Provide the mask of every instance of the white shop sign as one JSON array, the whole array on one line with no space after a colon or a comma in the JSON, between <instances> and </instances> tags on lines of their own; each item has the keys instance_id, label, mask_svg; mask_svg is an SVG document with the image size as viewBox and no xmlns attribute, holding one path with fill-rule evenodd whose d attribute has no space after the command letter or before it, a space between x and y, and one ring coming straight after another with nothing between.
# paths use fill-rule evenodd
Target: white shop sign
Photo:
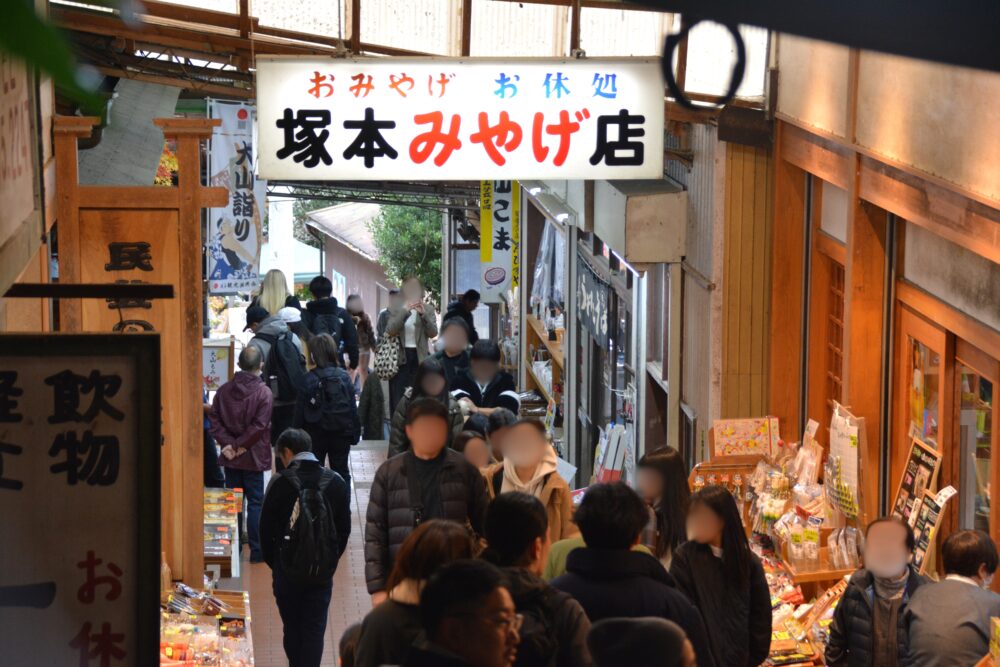
<instances>
[{"instance_id":1,"label":"white shop sign","mask_svg":"<svg viewBox=\"0 0 1000 667\"><path fill-rule=\"evenodd\" d=\"M260 177L270 180L414 180L563 179L661 179L663 170L664 92L658 59L469 59L425 58L357 59L257 57L257 96Z\"/></svg>"}]
</instances>

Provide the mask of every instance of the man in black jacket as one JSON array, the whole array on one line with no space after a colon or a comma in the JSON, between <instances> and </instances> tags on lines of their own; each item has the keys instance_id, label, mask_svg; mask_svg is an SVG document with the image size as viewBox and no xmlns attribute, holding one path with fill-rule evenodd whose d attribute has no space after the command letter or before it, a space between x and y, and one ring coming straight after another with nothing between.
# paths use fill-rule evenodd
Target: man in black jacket
<instances>
[{"instance_id":1,"label":"man in black jacket","mask_svg":"<svg viewBox=\"0 0 1000 667\"><path fill-rule=\"evenodd\" d=\"M867 526L864 557L865 567L856 571L851 577L846 590L836 608L825 653L825 663L832 667L899 667L905 663L908 642L905 610L910 598L917 589L930 580L917 572L909 562L915 546L913 530L906 521L894 516L878 518Z\"/></svg>"},{"instance_id":2,"label":"man in black jacket","mask_svg":"<svg viewBox=\"0 0 1000 667\"><path fill-rule=\"evenodd\" d=\"M340 307L336 298L332 296L332 283L326 276L317 276L310 281L309 289L314 299L306 304L306 311L302 313L302 319L313 336L328 332L337 343L341 353L346 353L349 358L349 366L351 370L357 369L359 362L359 347L357 330L352 317L344 308Z\"/></svg>"},{"instance_id":3,"label":"man in black jacket","mask_svg":"<svg viewBox=\"0 0 1000 667\"><path fill-rule=\"evenodd\" d=\"M551 581L553 586L573 596L582 606L591 622L618 617L659 617L675 622L684 630L694 647L700 667L712 667L714 663L701 616L684 594L677 590L673 579L657 559L645 553L629 550L638 542L648 520L648 511L643 501L633 490L623 483L591 485L573 517L587 546L573 550L567 558L567 573Z\"/></svg>"},{"instance_id":4,"label":"man in black jacket","mask_svg":"<svg viewBox=\"0 0 1000 667\"><path fill-rule=\"evenodd\" d=\"M420 522L430 519L446 519L469 525L476 534L482 534L482 522L488 500L482 474L460 454L446 447L450 434L449 409L438 400L431 398L414 400L407 411L406 433L410 441L410 449L384 462L376 472L368 504L365 537L366 576L368 588L375 604L384 601L386 581L396 555L405 539Z\"/></svg>"},{"instance_id":5,"label":"man in black jacket","mask_svg":"<svg viewBox=\"0 0 1000 667\"><path fill-rule=\"evenodd\" d=\"M459 299L450 303L442 320L444 322L453 318L459 318L464 321L468 328L469 332L469 343L474 344L478 341L479 337L474 324L473 312L478 308L481 296L479 292L473 288L465 292Z\"/></svg>"},{"instance_id":6,"label":"man in black jacket","mask_svg":"<svg viewBox=\"0 0 1000 667\"><path fill-rule=\"evenodd\" d=\"M277 448L287 470L277 473L272 479L264 499L260 522L260 536L263 558L272 571L272 588L284 628L283 644L290 665L300 667L318 667L322 659L324 638L332 592L332 579L318 586L305 586L294 583L285 575L279 555L281 543L285 540L300 495L288 475L296 475L303 488L319 488L323 480L327 480L324 495L336 529L340 554L345 550L351 531L350 488L338 474L321 466L311 451L312 443L308 434L298 429L287 429L278 439Z\"/></svg>"},{"instance_id":7,"label":"man in black jacket","mask_svg":"<svg viewBox=\"0 0 1000 667\"><path fill-rule=\"evenodd\" d=\"M470 355L468 350L470 333L467 324L461 318L452 318L444 321L440 328L440 337L444 344L444 348L434 355L436 359L440 360L444 367L449 392L453 389L458 376L466 372L470 367Z\"/></svg>"},{"instance_id":8,"label":"man in black jacket","mask_svg":"<svg viewBox=\"0 0 1000 667\"><path fill-rule=\"evenodd\" d=\"M500 369L501 353L496 343L490 340L480 340L473 345L470 357L470 369L457 375L451 387L452 395L467 406L469 413L487 418L496 408L506 408L516 415L520 408L520 400L513 377Z\"/></svg>"}]
</instances>

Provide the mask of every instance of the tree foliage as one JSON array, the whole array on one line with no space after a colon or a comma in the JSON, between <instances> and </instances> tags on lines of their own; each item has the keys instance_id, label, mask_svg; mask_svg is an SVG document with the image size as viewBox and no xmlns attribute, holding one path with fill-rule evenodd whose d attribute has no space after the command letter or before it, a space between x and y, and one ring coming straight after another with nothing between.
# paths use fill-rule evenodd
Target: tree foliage
<instances>
[{"instance_id":1,"label":"tree foliage","mask_svg":"<svg viewBox=\"0 0 1000 667\"><path fill-rule=\"evenodd\" d=\"M331 206L330 201L315 199L296 199L293 204L293 235L296 240L316 248L322 248L321 243L310 233L306 227L306 220L310 212Z\"/></svg>"},{"instance_id":2,"label":"tree foliage","mask_svg":"<svg viewBox=\"0 0 1000 667\"><path fill-rule=\"evenodd\" d=\"M439 307L441 298L442 258L442 217L440 212L416 207L391 205L381 207L381 212L369 224L374 243L379 253L379 261L391 281L398 285L406 278L412 275L419 277L435 305Z\"/></svg>"}]
</instances>

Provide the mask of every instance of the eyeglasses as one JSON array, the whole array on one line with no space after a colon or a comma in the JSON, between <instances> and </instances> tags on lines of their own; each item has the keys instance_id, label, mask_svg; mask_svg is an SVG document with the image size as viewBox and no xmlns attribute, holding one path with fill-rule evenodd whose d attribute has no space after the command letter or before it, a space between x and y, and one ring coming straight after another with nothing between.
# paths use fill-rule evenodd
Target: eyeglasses
<instances>
[{"instance_id":1,"label":"eyeglasses","mask_svg":"<svg viewBox=\"0 0 1000 667\"><path fill-rule=\"evenodd\" d=\"M499 628L503 628L507 632L519 632L524 623L524 616L521 614L505 615L493 617L485 617L478 613L471 612L467 613L460 613L452 614L453 617L482 619Z\"/></svg>"}]
</instances>

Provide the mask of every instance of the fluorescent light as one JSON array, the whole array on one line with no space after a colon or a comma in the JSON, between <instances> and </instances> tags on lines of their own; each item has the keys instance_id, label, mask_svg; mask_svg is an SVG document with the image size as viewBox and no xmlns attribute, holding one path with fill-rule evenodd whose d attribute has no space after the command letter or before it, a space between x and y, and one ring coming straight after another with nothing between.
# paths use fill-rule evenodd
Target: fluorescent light
<instances>
[{"instance_id":1,"label":"fluorescent light","mask_svg":"<svg viewBox=\"0 0 1000 667\"><path fill-rule=\"evenodd\" d=\"M555 215L554 217L557 222L564 222L569 219L569 214L564 212Z\"/></svg>"},{"instance_id":2,"label":"fluorescent light","mask_svg":"<svg viewBox=\"0 0 1000 667\"><path fill-rule=\"evenodd\" d=\"M532 196L539 194L537 193L541 192L541 188L536 186L528 189L529 194L534 195Z\"/></svg>"}]
</instances>

